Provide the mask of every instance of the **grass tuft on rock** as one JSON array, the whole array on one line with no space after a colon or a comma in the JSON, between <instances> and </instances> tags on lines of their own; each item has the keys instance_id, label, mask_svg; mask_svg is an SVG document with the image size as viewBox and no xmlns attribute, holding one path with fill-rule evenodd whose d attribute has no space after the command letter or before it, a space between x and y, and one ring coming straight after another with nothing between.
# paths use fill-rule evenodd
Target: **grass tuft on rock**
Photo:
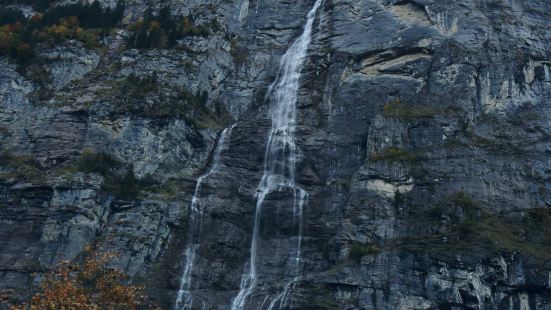
<instances>
[{"instance_id":1,"label":"grass tuft on rock","mask_svg":"<svg viewBox=\"0 0 551 310\"><path fill-rule=\"evenodd\" d=\"M413 162L417 161L421 159L421 155L417 152L402 148L392 146L383 149L382 151L371 155L370 160L375 162L377 161L400 162Z\"/></svg>"},{"instance_id":2,"label":"grass tuft on rock","mask_svg":"<svg viewBox=\"0 0 551 310\"><path fill-rule=\"evenodd\" d=\"M96 173L101 174L104 178L103 186L106 191L111 193L116 197L120 199L135 199L140 193L141 183L135 176L133 172L132 166L128 166L106 153L96 153L90 150L85 150L81 156L79 163L79 170L86 173Z\"/></svg>"},{"instance_id":3,"label":"grass tuft on rock","mask_svg":"<svg viewBox=\"0 0 551 310\"><path fill-rule=\"evenodd\" d=\"M21 179L32 178L37 177L41 175L41 165L39 161L29 155L16 154L9 151L5 151L0 154L0 167L6 168L6 171L0 174L0 178L12 178Z\"/></svg>"},{"instance_id":4,"label":"grass tuft on rock","mask_svg":"<svg viewBox=\"0 0 551 310\"><path fill-rule=\"evenodd\" d=\"M348 257L350 260L357 261L361 260L364 256L374 255L378 254L382 251L381 250L377 245L373 244L356 244L352 245L349 252Z\"/></svg>"},{"instance_id":5,"label":"grass tuft on rock","mask_svg":"<svg viewBox=\"0 0 551 310\"><path fill-rule=\"evenodd\" d=\"M431 118L438 115L447 115L455 112L455 109L451 107L436 106L432 105L407 104L403 103L398 99L394 99L394 100L383 105L383 116L390 118L396 118L404 120L411 120L424 119Z\"/></svg>"}]
</instances>

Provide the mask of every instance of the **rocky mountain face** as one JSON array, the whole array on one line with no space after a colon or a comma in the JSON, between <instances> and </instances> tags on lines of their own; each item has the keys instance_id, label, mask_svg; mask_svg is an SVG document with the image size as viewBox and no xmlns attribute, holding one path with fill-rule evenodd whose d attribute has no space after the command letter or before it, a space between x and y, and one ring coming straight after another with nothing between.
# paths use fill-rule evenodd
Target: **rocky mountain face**
<instances>
[{"instance_id":1,"label":"rocky mountain face","mask_svg":"<svg viewBox=\"0 0 551 310\"><path fill-rule=\"evenodd\" d=\"M163 309L173 309L183 286L179 309L315 309L551 309L551 28L551 2L544 0L323 0L315 14L299 77L294 119L292 123L294 177L268 190L263 186L274 124L270 85L282 75L282 57L305 30L307 15L317 1L203 0L127 1L122 22L102 35L100 46L89 46L78 40L65 40L52 46L38 45L33 62L19 65L7 56L0 58L0 291L9 303L29 298L47 269L62 260L77 260L86 245L99 241L105 251L119 253L112 265L130 275L135 283L142 284ZM129 43L135 23L147 13L155 16L166 6L174 18L192 16L194 25L211 25L206 33L181 37L172 46L136 48ZM18 0L5 5L32 15L34 8ZM255 283L251 286L251 244L255 244ZM251 287L240 306L234 302L244 287ZM305 201L297 218L297 196ZM116 1L101 0L102 7L116 6ZM262 214L258 214L259 188L262 193ZM273 162L274 172L289 161ZM190 244L194 254L189 266Z\"/></svg>"}]
</instances>

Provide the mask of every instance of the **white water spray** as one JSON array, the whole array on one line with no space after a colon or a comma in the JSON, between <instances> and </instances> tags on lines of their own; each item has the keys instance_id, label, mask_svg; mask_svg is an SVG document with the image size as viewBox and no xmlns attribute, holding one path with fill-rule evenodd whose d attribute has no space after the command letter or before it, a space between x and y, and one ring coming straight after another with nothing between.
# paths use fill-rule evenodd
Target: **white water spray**
<instances>
[{"instance_id":1,"label":"white water spray","mask_svg":"<svg viewBox=\"0 0 551 310\"><path fill-rule=\"evenodd\" d=\"M198 204L199 200L198 196L203 183L207 178L219 170L221 163L220 159L222 151L226 149L227 141L231 135L233 128L238 124L234 124L228 128L224 129L221 134L214 153L212 168L205 174L198 178L190 208L189 231L189 240L184 254L186 258L184 268L180 282L180 287L177 296L175 307L176 310L192 309L193 297L190 290L191 286L192 274L196 253L199 246L199 238L202 226L202 221L203 211Z\"/></svg>"},{"instance_id":2,"label":"white water spray","mask_svg":"<svg viewBox=\"0 0 551 310\"><path fill-rule=\"evenodd\" d=\"M275 304L279 300L286 298L297 279L300 267L300 260L302 237L302 218L303 208L308 195L306 191L295 184L295 171L297 161L300 155L300 151L295 141L295 136L298 93L301 74L310 43L314 20L323 0L317 0L307 16L307 21L302 34L291 46L282 57L278 74L275 81L269 88L266 99L271 103L270 115L272 122L265 153L264 166L264 173L257 190L256 197L257 201L250 252L250 259L247 273L242 276L239 294L233 300L231 310L243 310L246 300L257 286L257 252L261 217L263 204L268 194L274 191L287 188L294 192L293 211L295 218L299 220L299 235L297 245L297 250L295 279L288 284L283 293L271 303Z\"/></svg>"}]
</instances>

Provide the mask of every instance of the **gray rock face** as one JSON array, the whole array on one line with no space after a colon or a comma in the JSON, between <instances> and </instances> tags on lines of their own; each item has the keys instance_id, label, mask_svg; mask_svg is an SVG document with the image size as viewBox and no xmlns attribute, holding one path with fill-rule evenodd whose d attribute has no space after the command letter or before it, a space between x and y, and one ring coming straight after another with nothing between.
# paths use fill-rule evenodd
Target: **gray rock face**
<instances>
[{"instance_id":1,"label":"gray rock face","mask_svg":"<svg viewBox=\"0 0 551 310\"><path fill-rule=\"evenodd\" d=\"M297 165L296 182L310 194L304 212L300 277L274 309L551 309L551 213L551 160L551 103L551 3L545 1L325 0L317 15L299 92L296 139L302 155ZM167 4L175 15L195 14L198 21L216 20L221 26L206 37L186 37L172 50L127 50L123 40L127 30L112 31L103 50L90 50L73 41L39 53L50 80L42 87L4 58L0 62L0 290L14 301L27 298L40 281L40 274L62 259L76 259L86 245L97 240L108 251L121 253L112 264L145 286L163 309L173 308L184 265L190 202L197 178L212 165L212 153L222 129L236 123L217 172L205 180L196 197L203 212L201 236L190 284L196 309L228 309L237 293L248 261L258 185L262 174L270 121L265 93L276 76L280 57L302 31L306 15L315 1L202 0L134 1L128 4L125 24L138 19L150 3L154 11ZM284 190L268 194L262 216L258 256L258 284L246 303L245 309L267 309L294 276L289 272L298 238L293 220L293 192ZM86 168L86 154L107 154L118 164L107 173ZM208 93L208 98L202 104L181 95Z\"/></svg>"},{"instance_id":2,"label":"gray rock face","mask_svg":"<svg viewBox=\"0 0 551 310\"><path fill-rule=\"evenodd\" d=\"M51 83L50 86L58 91L68 84L76 80L80 79L85 75L89 73L97 67L100 60L100 56L94 52L85 49L77 45L73 46L69 45L62 45L47 51L40 55L45 60Z\"/></svg>"}]
</instances>

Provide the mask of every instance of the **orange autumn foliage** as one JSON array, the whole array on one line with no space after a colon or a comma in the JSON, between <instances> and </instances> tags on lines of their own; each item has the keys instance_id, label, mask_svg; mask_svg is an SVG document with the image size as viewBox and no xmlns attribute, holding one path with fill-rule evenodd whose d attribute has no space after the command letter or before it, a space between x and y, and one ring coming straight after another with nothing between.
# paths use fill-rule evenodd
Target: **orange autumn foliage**
<instances>
[{"instance_id":1,"label":"orange autumn foliage","mask_svg":"<svg viewBox=\"0 0 551 310\"><path fill-rule=\"evenodd\" d=\"M76 264L65 261L60 263L55 269L46 275L39 292L34 295L29 302L21 305L12 306L10 310L123 310L148 309L157 309L147 304L147 299L144 295L142 287L127 284L128 277L121 272L107 266L114 254L98 254L96 250L87 249L83 264Z\"/></svg>"}]
</instances>

